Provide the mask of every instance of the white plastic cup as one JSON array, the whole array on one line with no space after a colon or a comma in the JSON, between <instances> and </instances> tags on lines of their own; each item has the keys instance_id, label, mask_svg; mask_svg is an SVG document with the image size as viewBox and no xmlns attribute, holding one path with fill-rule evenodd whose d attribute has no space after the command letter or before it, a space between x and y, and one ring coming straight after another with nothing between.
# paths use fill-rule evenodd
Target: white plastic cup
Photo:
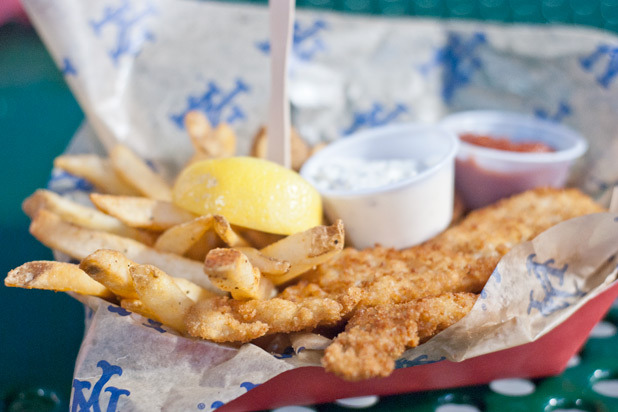
<instances>
[{"instance_id":1,"label":"white plastic cup","mask_svg":"<svg viewBox=\"0 0 618 412\"><path fill-rule=\"evenodd\" d=\"M459 145L456 135L435 125L409 124L398 124L366 130L335 142L318 152L305 163L300 172L303 177L315 186L322 196L326 215L332 221L342 218L348 241L358 248L372 247L376 244L399 249L416 245L438 234L450 224L452 218L454 191L454 159ZM421 162L431 159L431 165L414 176L405 180L376 188L351 190L331 190L321 187L314 177L323 165L341 158L375 160L411 159Z\"/></svg>"},{"instance_id":2,"label":"white plastic cup","mask_svg":"<svg viewBox=\"0 0 618 412\"><path fill-rule=\"evenodd\" d=\"M490 136L496 138L506 138L512 142L540 142L549 145L555 151L546 153L530 153L501 150L482 147L461 141L456 163L455 187L467 207L473 209L485 206L505 197L537 187L563 187L567 180L570 168L576 159L586 152L588 145L585 139L572 129L560 124L531 116L516 113L499 111L468 111L450 115L441 120L441 125L459 136L465 133Z\"/></svg>"}]
</instances>

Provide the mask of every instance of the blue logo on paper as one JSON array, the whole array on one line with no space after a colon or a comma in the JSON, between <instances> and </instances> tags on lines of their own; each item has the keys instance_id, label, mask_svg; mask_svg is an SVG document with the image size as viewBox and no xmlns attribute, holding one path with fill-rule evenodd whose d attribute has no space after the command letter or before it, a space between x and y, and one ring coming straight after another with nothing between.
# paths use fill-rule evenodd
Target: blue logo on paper
<instances>
[{"instance_id":1,"label":"blue logo on paper","mask_svg":"<svg viewBox=\"0 0 618 412\"><path fill-rule=\"evenodd\" d=\"M60 70L64 76L75 76L78 74L76 68L72 62L68 57L65 57L62 62L62 67L61 65Z\"/></svg>"},{"instance_id":2,"label":"blue logo on paper","mask_svg":"<svg viewBox=\"0 0 618 412\"><path fill-rule=\"evenodd\" d=\"M405 359L399 359L396 361L395 368L398 369L404 368L421 365L430 364L442 361L447 358L443 356L438 359L429 359L427 355L421 355L411 360Z\"/></svg>"},{"instance_id":3,"label":"blue logo on paper","mask_svg":"<svg viewBox=\"0 0 618 412\"><path fill-rule=\"evenodd\" d=\"M231 124L246 117L245 113L235 101L242 93L249 93L250 87L241 79L237 79L233 88L226 93L215 81L209 82L207 90L199 96L188 96L186 108L182 112L170 116L171 119L179 128L184 129L184 118L189 111L198 110L205 114L212 125L215 126L221 122L225 122Z\"/></svg>"},{"instance_id":4,"label":"blue logo on paper","mask_svg":"<svg viewBox=\"0 0 618 412\"><path fill-rule=\"evenodd\" d=\"M104 360L97 362L97 367L102 368L102 374L93 387L89 381L81 381L74 378L72 386L73 391L73 401L71 407L71 412L100 412L103 402L107 401L106 412L116 412L118 402L121 396L129 396L131 391L111 386L106 386L113 376L121 376L123 372L121 366L112 365ZM84 391L92 388L89 398L85 396ZM108 393L101 400L102 392Z\"/></svg>"},{"instance_id":5,"label":"blue logo on paper","mask_svg":"<svg viewBox=\"0 0 618 412\"><path fill-rule=\"evenodd\" d=\"M103 30L107 27L112 27L116 34L116 42L113 48L108 52L115 65L118 64L119 59L124 55L133 56L137 56L141 51L144 45L147 41L152 42L156 39L154 35L148 28L147 23L147 18L156 14L156 11L152 3L146 2L143 7L136 7L133 1L127 0L122 0L120 5L116 7L108 6L104 7L103 16L98 20L91 20L90 24L96 36L101 37Z\"/></svg>"},{"instance_id":6,"label":"blue logo on paper","mask_svg":"<svg viewBox=\"0 0 618 412\"><path fill-rule=\"evenodd\" d=\"M392 109L388 110L380 103L375 102L369 110L365 111L358 111L354 113L352 123L345 129L341 132L345 136L355 132L362 128L369 128L388 124L396 120L401 115L408 112L408 109L406 105L398 102Z\"/></svg>"},{"instance_id":7,"label":"blue logo on paper","mask_svg":"<svg viewBox=\"0 0 618 412\"><path fill-rule=\"evenodd\" d=\"M618 73L618 47L607 45L609 44L600 44L593 53L579 60L583 69L588 72L591 72L600 66L602 69L600 74L596 77L596 81L604 88L608 88Z\"/></svg>"},{"instance_id":8,"label":"blue logo on paper","mask_svg":"<svg viewBox=\"0 0 618 412\"><path fill-rule=\"evenodd\" d=\"M618 180L612 181L604 181L593 176L591 177L590 178L591 182L590 183L596 186L597 190L604 192L618 185Z\"/></svg>"},{"instance_id":9,"label":"blue logo on paper","mask_svg":"<svg viewBox=\"0 0 618 412\"><path fill-rule=\"evenodd\" d=\"M87 320L91 320L93 317L95 313L91 308L86 306L85 309L85 317Z\"/></svg>"},{"instance_id":10,"label":"blue logo on paper","mask_svg":"<svg viewBox=\"0 0 618 412\"><path fill-rule=\"evenodd\" d=\"M112 305L108 305L108 308L107 308L109 312L118 314L120 316L128 316L132 313L131 312L121 307Z\"/></svg>"},{"instance_id":11,"label":"blue logo on paper","mask_svg":"<svg viewBox=\"0 0 618 412\"><path fill-rule=\"evenodd\" d=\"M222 402L220 401L216 401L211 404L211 408L214 410L215 409L221 408L219 407L226 405ZM199 404L198 405L198 409L204 409L205 407L206 406L202 403L201 403Z\"/></svg>"},{"instance_id":12,"label":"blue logo on paper","mask_svg":"<svg viewBox=\"0 0 618 412\"><path fill-rule=\"evenodd\" d=\"M249 391L260 385L261 384L256 384L249 382L244 382L240 384L240 386L248 391Z\"/></svg>"},{"instance_id":13,"label":"blue logo on paper","mask_svg":"<svg viewBox=\"0 0 618 412\"><path fill-rule=\"evenodd\" d=\"M311 61L317 53L326 49L323 41L320 36L320 32L328 28L327 23L323 20L317 19L310 25L304 27L300 22L296 21L293 27L293 42L291 46L291 55L301 61ZM270 45L269 41L261 41L256 44L257 48L266 54L270 54Z\"/></svg>"},{"instance_id":14,"label":"blue logo on paper","mask_svg":"<svg viewBox=\"0 0 618 412\"><path fill-rule=\"evenodd\" d=\"M148 323L143 323L142 325L155 330L161 333L166 333L166 331L163 327L162 329L163 324L160 322L150 319L147 320Z\"/></svg>"},{"instance_id":15,"label":"blue logo on paper","mask_svg":"<svg viewBox=\"0 0 618 412\"><path fill-rule=\"evenodd\" d=\"M528 308L528 313L531 313L532 309L536 309L544 316L548 316L571 305L570 299L580 297L586 294L578 288L577 284L573 285L575 290L571 291L560 288L564 286L564 275L568 267L567 263L561 268L554 267L555 261L550 259L542 263L534 261L536 254L532 254L528 256L526 264L529 275L534 275L539 282L543 290L543 295L542 299L534 299L534 290L530 290L530 302Z\"/></svg>"},{"instance_id":16,"label":"blue logo on paper","mask_svg":"<svg viewBox=\"0 0 618 412\"><path fill-rule=\"evenodd\" d=\"M216 401L212 403L211 406L212 409L217 409L222 406L224 405L224 403L220 401ZM199 409L199 404L198 407Z\"/></svg>"},{"instance_id":17,"label":"blue logo on paper","mask_svg":"<svg viewBox=\"0 0 618 412\"><path fill-rule=\"evenodd\" d=\"M565 101L561 101L556 111L552 114L542 108L537 108L534 112L536 117L543 119L552 121L556 122L560 122L566 117L572 114L572 109L570 105Z\"/></svg>"},{"instance_id":18,"label":"blue logo on paper","mask_svg":"<svg viewBox=\"0 0 618 412\"><path fill-rule=\"evenodd\" d=\"M475 33L470 36L465 36L461 34L453 32L449 32L447 36L447 41L445 46L437 51L432 61L420 67L420 72L426 74L434 68L442 67L443 71L443 83L442 94L443 98L446 102L450 102L453 97L456 90L470 83L471 79L475 72L482 68L482 61L479 55L480 46L487 43L485 34L480 32Z\"/></svg>"},{"instance_id":19,"label":"blue logo on paper","mask_svg":"<svg viewBox=\"0 0 618 412\"><path fill-rule=\"evenodd\" d=\"M55 192L58 194L62 195L77 191L90 192L94 191L94 187L91 183L84 179L71 174L63 170L58 169L54 169L51 177L47 184L47 189Z\"/></svg>"},{"instance_id":20,"label":"blue logo on paper","mask_svg":"<svg viewBox=\"0 0 618 412\"><path fill-rule=\"evenodd\" d=\"M496 268L486 283L486 285L490 283L493 280L496 284L500 284L502 279L502 275L500 273L497 268ZM487 299L488 295L486 287L484 287L481 292L480 295L480 299L483 300ZM481 309L486 312L487 308L487 307L484 301L481 305Z\"/></svg>"},{"instance_id":21,"label":"blue logo on paper","mask_svg":"<svg viewBox=\"0 0 618 412\"><path fill-rule=\"evenodd\" d=\"M274 357L278 359L282 359L291 358L294 354L295 352L293 347L291 346L289 346L284 349L283 353L279 354L273 354Z\"/></svg>"},{"instance_id":22,"label":"blue logo on paper","mask_svg":"<svg viewBox=\"0 0 618 412\"><path fill-rule=\"evenodd\" d=\"M251 390L260 385L261 384L255 384L251 382L243 382L239 385L242 389L243 387L247 392ZM214 401L211 405L211 410L217 409L225 405L225 403L221 401ZM196 406L199 410L203 410L206 407L204 403L200 403Z\"/></svg>"}]
</instances>

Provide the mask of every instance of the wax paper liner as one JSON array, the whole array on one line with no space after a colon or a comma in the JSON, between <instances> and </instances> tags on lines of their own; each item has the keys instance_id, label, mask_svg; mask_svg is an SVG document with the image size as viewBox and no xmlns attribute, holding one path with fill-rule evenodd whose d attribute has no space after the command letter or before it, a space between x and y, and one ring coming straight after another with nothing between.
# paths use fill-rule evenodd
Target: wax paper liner
<instances>
[{"instance_id":1,"label":"wax paper liner","mask_svg":"<svg viewBox=\"0 0 618 412\"><path fill-rule=\"evenodd\" d=\"M250 344L239 348L180 337L164 326L97 299L79 297L89 308L87 332L76 364L71 405L75 409L107 406L107 410L209 410L223 406L229 409L263 408L282 404L327 401L340 397L372 393L392 393L478 383L500 376L540 376L559 372L615 297L617 225L615 214L598 214L563 223L535 241L518 246L501 261L472 312L460 322L419 347L403 354L392 377L360 383L344 383L317 367L325 341L312 335L294 335L292 349L283 355L272 355ZM453 110L489 108L524 112L573 126L589 139L590 151L575 168L571 182L602 201L617 178L614 106L618 104L613 66L618 42L611 34L586 29L503 26L465 22L375 18L303 11L297 16L290 74L290 91L294 124L310 143L338 139L364 128L405 121L434 122ZM268 30L266 9L241 5L162 0L75 1L24 0L25 7L89 119L89 124L79 133L68 152L100 152L118 142L124 142L171 177L189 158L192 149L182 124L182 115L191 109L202 110L214 125L225 120L239 133L239 153L247 153L252 135L265 122L268 93ZM84 182L55 170L49 187L66 195L84 199Z\"/></svg>"},{"instance_id":2,"label":"wax paper liner","mask_svg":"<svg viewBox=\"0 0 618 412\"><path fill-rule=\"evenodd\" d=\"M83 405L94 395L101 396L110 403L117 402L120 410L189 410L210 409L221 406L264 383L269 388L247 394L248 399L235 405L241 409L270 407L290 403L323 402L343 397L476 384L500 377L515 376L535 377L558 373L585 340L589 331L603 315L617 294L618 215L603 213L573 219L551 228L532 241L517 246L502 259L473 309L465 318L417 348L407 351L397 363L398 369L391 377L358 383L344 382L316 367L322 352L296 346L296 355L273 355L252 344L246 344L239 348L182 337L160 324L96 298L77 297L91 308L88 330L77 361L74 384L73 405ZM287 370L291 375L274 382L268 381ZM94 392L98 386L108 389L109 395Z\"/></svg>"}]
</instances>

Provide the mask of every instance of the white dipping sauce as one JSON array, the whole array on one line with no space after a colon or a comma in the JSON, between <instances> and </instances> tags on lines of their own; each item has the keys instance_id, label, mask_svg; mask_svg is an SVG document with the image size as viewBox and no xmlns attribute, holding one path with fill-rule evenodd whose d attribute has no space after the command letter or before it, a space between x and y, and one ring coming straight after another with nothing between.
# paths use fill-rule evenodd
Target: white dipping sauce
<instances>
[{"instance_id":1,"label":"white dipping sauce","mask_svg":"<svg viewBox=\"0 0 618 412\"><path fill-rule=\"evenodd\" d=\"M309 158L300 171L301 176L315 186L322 196L324 211L329 220L342 219L346 227L346 237L352 245L360 249L373 246L378 243L385 247L404 248L420 243L434 236L445 229L451 221L453 209L454 157L458 150L458 140L455 134L434 125L424 124L396 124L364 130L351 137L335 141Z\"/></svg>"},{"instance_id":2,"label":"white dipping sauce","mask_svg":"<svg viewBox=\"0 0 618 412\"><path fill-rule=\"evenodd\" d=\"M426 168L425 163L412 159L373 160L357 158L334 158L320 165L311 176L312 180L320 189L327 190L348 191L377 188L408 180L412 178Z\"/></svg>"}]
</instances>

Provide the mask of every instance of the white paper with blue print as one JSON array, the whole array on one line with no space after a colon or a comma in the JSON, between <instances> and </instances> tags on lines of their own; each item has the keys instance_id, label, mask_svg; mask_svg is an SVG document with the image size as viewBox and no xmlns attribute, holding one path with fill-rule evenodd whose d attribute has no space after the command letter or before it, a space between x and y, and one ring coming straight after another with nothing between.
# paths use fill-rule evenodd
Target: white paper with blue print
<instances>
[{"instance_id":1,"label":"white paper with blue print","mask_svg":"<svg viewBox=\"0 0 618 412\"><path fill-rule=\"evenodd\" d=\"M434 122L452 111L487 108L519 111L570 125L588 138L591 148L579 166L572 182L599 199L608 199L607 190L618 182L618 141L615 137L618 97L618 37L588 29L485 25L473 23L366 17L305 11L297 12L289 83L294 125L310 143L336 140L364 128L404 121ZM173 0L23 0L24 5L90 121L74 139L69 152L99 152L119 141L128 144L142 156L174 173L191 156L191 145L180 120L190 108L204 111L212 123L228 122L238 133L241 153L247 153L253 134L266 122L269 84L268 12L265 8ZM72 410L89 410L96 404L106 410L212 410L291 367L317 364L324 340L308 334L294 335L289 355L275 357L250 344L238 349L180 337L159 324L91 297L84 300L93 311L76 366L72 400ZM575 220L551 230L540 240L519 246L501 262L472 312L463 321L407 354L397 363L400 368L445 359L459 360L534 340L599 293L616 277L617 225L615 215L605 214ZM78 179L56 171L49 187L80 198L88 186ZM569 233L577 233L572 243Z\"/></svg>"}]
</instances>

